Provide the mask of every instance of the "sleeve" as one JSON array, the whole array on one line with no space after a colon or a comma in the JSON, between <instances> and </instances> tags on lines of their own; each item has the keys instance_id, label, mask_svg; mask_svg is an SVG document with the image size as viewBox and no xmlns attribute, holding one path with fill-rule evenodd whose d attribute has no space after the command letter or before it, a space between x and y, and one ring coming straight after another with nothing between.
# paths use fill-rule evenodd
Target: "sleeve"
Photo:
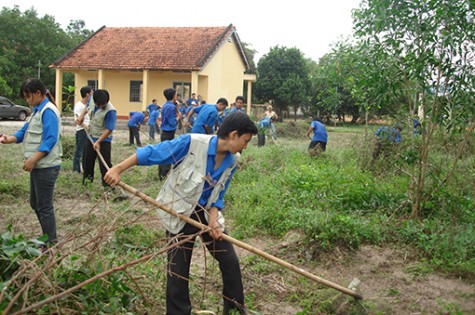
<instances>
[{"instance_id":1,"label":"sleeve","mask_svg":"<svg viewBox=\"0 0 475 315\"><path fill-rule=\"evenodd\" d=\"M58 140L58 132L59 134L58 125L58 118L52 110L48 108L44 111L42 116L43 130L42 142L37 150L40 152L45 152L47 156L56 144Z\"/></svg>"},{"instance_id":2,"label":"sleeve","mask_svg":"<svg viewBox=\"0 0 475 315\"><path fill-rule=\"evenodd\" d=\"M110 130L114 130L115 128L117 117L116 111L115 110L111 110L106 114L105 119L105 123L106 129Z\"/></svg>"},{"instance_id":3,"label":"sleeve","mask_svg":"<svg viewBox=\"0 0 475 315\"><path fill-rule=\"evenodd\" d=\"M28 127L29 123L27 121L22 128L13 134L13 136L15 136L17 140L17 143L19 143L23 142L24 136Z\"/></svg>"},{"instance_id":4,"label":"sleeve","mask_svg":"<svg viewBox=\"0 0 475 315\"><path fill-rule=\"evenodd\" d=\"M189 150L191 139L191 137L188 133L179 137L169 141L164 141L152 146L150 145L142 148L138 148L136 152L138 160L138 165L145 165L168 164L175 164L180 161L185 157Z\"/></svg>"}]
</instances>

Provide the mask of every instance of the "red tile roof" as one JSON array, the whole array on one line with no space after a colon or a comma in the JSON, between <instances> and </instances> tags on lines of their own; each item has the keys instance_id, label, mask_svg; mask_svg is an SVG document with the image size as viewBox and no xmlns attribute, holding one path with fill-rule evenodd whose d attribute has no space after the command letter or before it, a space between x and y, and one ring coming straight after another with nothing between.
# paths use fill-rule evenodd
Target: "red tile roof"
<instances>
[{"instance_id":1,"label":"red tile roof","mask_svg":"<svg viewBox=\"0 0 475 315\"><path fill-rule=\"evenodd\" d=\"M164 70L187 71L200 70L209 60L223 43L231 36L239 49L246 67L248 67L247 58L242 48L241 43L233 25L231 24L227 27L103 27L86 40L53 64L53 67L63 69L87 69L132 70Z\"/></svg>"}]
</instances>

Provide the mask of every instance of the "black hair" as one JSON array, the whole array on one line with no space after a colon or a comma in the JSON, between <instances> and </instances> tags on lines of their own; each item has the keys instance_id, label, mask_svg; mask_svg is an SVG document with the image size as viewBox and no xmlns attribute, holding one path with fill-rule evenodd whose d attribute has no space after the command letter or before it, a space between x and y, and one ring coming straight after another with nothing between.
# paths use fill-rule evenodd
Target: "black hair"
<instances>
[{"instance_id":1,"label":"black hair","mask_svg":"<svg viewBox=\"0 0 475 315\"><path fill-rule=\"evenodd\" d=\"M172 88L168 88L164 90L163 93L167 101L169 101L173 100L176 94L177 93L175 89Z\"/></svg>"},{"instance_id":2,"label":"black hair","mask_svg":"<svg viewBox=\"0 0 475 315\"><path fill-rule=\"evenodd\" d=\"M227 106L228 106L228 102L226 98L219 98L216 103L216 104L221 103L226 105Z\"/></svg>"},{"instance_id":3,"label":"black hair","mask_svg":"<svg viewBox=\"0 0 475 315\"><path fill-rule=\"evenodd\" d=\"M95 104L99 106L101 105L105 105L109 102L110 98L109 92L107 90L101 89L97 89L93 94L93 99Z\"/></svg>"},{"instance_id":4,"label":"black hair","mask_svg":"<svg viewBox=\"0 0 475 315\"><path fill-rule=\"evenodd\" d=\"M40 91L41 95L44 95L48 97L49 101L53 103L56 107L56 103L54 98L50 92L43 83L40 79L34 78L29 78L23 82L21 87L20 90L20 97L25 99L27 95L37 93L35 92Z\"/></svg>"},{"instance_id":5,"label":"black hair","mask_svg":"<svg viewBox=\"0 0 475 315\"><path fill-rule=\"evenodd\" d=\"M93 89L89 86L85 86L81 88L80 93L82 98L84 98L86 95L87 94L91 92L92 90Z\"/></svg>"},{"instance_id":6,"label":"black hair","mask_svg":"<svg viewBox=\"0 0 475 315\"><path fill-rule=\"evenodd\" d=\"M234 112L226 117L218 130L217 134L220 139L226 139L232 131L237 131L238 136L249 133L253 135L257 135L258 131L256 124L251 120L247 114L240 112Z\"/></svg>"},{"instance_id":7,"label":"black hair","mask_svg":"<svg viewBox=\"0 0 475 315\"><path fill-rule=\"evenodd\" d=\"M206 104L206 101L204 100L202 100L198 103L200 103L200 105Z\"/></svg>"},{"instance_id":8,"label":"black hair","mask_svg":"<svg viewBox=\"0 0 475 315\"><path fill-rule=\"evenodd\" d=\"M235 100L235 101L242 100L244 103L244 97L242 96L237 96Z\"/></svg>"}]
</instances>

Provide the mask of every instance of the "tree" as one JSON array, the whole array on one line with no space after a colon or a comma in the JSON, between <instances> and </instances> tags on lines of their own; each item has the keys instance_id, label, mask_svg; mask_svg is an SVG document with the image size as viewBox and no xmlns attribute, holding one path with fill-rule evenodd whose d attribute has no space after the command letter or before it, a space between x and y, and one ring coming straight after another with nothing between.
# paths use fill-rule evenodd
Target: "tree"
<instances>
[{"instance_id":1,"label":"tree","mask_svg":"<svg viewBox=\"0 0 475 315\"><path fill-rule=\"evenodd\" d=\"M259 60L257 68L258 79L256 85L256 96L263 100L271 100L280 118L282 116L282 112L288 110L289 106L293 106L295 115L298 107L304 103L308 102L308 93L310 85L308 65L301 51L296 48L290 48L275 46L265 55Z\"/></svg>"},{"instance_id":2,"label":"tree","mask_svg":"<svg viewBox=\"0 0 475 315\"><path fill-rule=\"evenodd\" d=\"M424 111L422 140L420 146L416 147L413 140L413 151L418 153L416 164L412 166L409 191L412 203L412 216L419 218L426 202L430 200L432 193L450 181L461 153L455 155L451 167L451 171L434 187L426 187L428 160L433 150L432 143L436 132L457 132L463 135L458 152L463 152L469 137L475 127L475 65L474 61L475 41L474 5L472 1L432 0L427 1L413 0L404 1L390 0L364 0L359 9L354 12L355 26L358 37L369 46L374 47L374 56L381 61L387 56L397 67L397 75L405 86L400 91L407 103L407 120L413 119L419 106ZM367 73L371 83L376 81L375 71Z\"/></svg>"},{"instance_id":3,"label":"tree","mask_svg":"<svg viewBox=\"0 0 475 315\"><path fill-rule=\"evenodd\" d=\"M54 95L55 79L55 73L53 69L49 67L52 63L78 44L81 40L81 36L86 36L89 32L83 29L83 22L73 22L70 25L70 34L68 34L60 28L53 17L49 15L38 17L36 10L32 8L22 13L16 5L13 9L3 7L0 13L0 44L0 59L2 67L1 77L5 80L7 85L11 89L6 91L8 97L10 97L14 100L18 98L21 83L26 79L32 77L39 77L52 92Z\"/></svg>"}]
</instances>

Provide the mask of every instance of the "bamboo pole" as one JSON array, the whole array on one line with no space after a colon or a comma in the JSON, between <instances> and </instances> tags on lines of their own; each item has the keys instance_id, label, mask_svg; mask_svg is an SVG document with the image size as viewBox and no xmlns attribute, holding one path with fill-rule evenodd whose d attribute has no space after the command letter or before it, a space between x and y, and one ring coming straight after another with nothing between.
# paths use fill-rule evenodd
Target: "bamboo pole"
<instances>
[{"instance_id":1,"label":"bamboo pole","mask_svg":"<svg viewBox=\"0 0 475 315\"><path fill-rule=\"evenodd\" d=\"M317 282L323 284L353 297L358 300L364 298L359 293L317 276L274 256L248 244L233 238L227 234L222 234L222 239L239 247L256 254L279 265ZM158 202L154 199L119 180L118 186L132 194L170 214L171 215L175 216L181 220L207 232L211 229L208 226L203 224L188 217L178 213L172 209ZM102 156L99 150L96 150L98 156L105 167L109 170L109 168ZM86 128L85 130L88 138L93 145L94 142Z\"/></svg>"}]
</instances>

